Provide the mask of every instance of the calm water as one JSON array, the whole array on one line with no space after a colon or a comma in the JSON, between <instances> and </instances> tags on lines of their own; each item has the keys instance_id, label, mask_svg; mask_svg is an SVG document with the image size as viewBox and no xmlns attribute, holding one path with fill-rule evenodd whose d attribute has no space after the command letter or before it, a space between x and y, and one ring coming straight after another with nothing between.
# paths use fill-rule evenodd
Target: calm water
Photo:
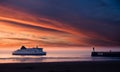
<instances>
[{"instance_id":1,"label":"calm water","mask_svg":"<svg viewBox=\"0 0 120 72\"><path fill-rule=\"evenodd\" d=\"M33 62L37 63L38 62L55 62L70 61L110 61L110 60L114 61L112 60L116 61L120 61L120 58L114 57L116 58L106 57L91 57L91 54L92 48L88 47L70 47L72 48L65 47L67 48L60 47L56 47L50 48L52 47L46 47L48 48L44 48L44 51L48 52L47 53L47 55L43 56L18 56L12 55L12 52L17 49L19 48L13 48L15 49L11 48L3 48L5 49L0 48L0 63L26 63L31 62L29 63ZM97 46L96 51L110 51L108 50L116 51L120 51L120 47L113 47L115 48L111 47L107 48L109 47L104 48L106 47L98 47Z\"/></svg>"}]
</instances>

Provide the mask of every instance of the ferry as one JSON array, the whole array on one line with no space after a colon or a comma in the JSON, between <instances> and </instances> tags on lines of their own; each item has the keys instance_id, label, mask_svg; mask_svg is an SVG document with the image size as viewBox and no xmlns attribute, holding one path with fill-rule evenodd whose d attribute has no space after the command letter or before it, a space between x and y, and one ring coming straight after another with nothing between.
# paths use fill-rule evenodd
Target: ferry
<instances>
[{"instance_id":1,"label":"ferry","mask_svg":"<svg viewBox=\"0 0 120 72\"><path fill-rule=\"evenodd\" d=\"M43 48L38 48L37 46L32 48L27 48L24 46L21 47L21 48L13 52L12 55L46 55L46 52L43 51Z\"/></svg>"}]
</instances>

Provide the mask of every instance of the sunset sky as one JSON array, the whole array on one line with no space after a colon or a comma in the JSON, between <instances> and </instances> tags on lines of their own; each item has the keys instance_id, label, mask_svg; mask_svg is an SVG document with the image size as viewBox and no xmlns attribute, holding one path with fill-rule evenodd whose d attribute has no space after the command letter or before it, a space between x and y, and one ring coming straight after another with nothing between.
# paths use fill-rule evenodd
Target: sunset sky
<instances>
[{"instance_id":1,"label":"sunset sky","mask_svg":"<svg viewBox=\"0 0 120 72\"><path fill-rule=\"evenodd\" d=\"M32 46L36 45L45 46L120 46L120 1L118 0L0 0L0 47L16 46L27 45Z\"/></svg>"}]
</instances>

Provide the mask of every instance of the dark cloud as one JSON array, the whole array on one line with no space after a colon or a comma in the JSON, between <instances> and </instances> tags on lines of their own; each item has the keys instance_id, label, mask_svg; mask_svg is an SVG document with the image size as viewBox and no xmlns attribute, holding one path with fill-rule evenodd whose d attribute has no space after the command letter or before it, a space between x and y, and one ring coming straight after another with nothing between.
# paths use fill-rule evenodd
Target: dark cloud
<instances>
[{"instance_id":1,"label":"dark cloud","mask_svg":"<svg viewBox=\"0 0 120 72\"><path fill-rule=\"evenodd\" d=\"M7 0L5 1L4 2L6 4L11 5L17 8L25 10L27 12L34 14L38 16L44 16L52 18L56 20L65 22L71 26L76 27L74 28L78 29L85 34L89 36L96 37L96 39L93 39L93 40L98 42L98 44L103 43L107 43L101 40L98 39L100 38L97 38L98 37L91 34L97 34L95 35L101 36L108 39L109 40L113 42L117 42L119 45L120 41L120 24L120 1L118 0L84 0L50 0ZM21 26L34 28L39 29L46 30L44 27L44 29L39 27L21 24ZM47 29L48 30L52 31L56 31L57 30ZM0 2L3 2L2 0ZM109 45L111 44L109 43L108 43Z\"/></svg>"},{"instance_id":2,"label":"dark cloud","mask_svg":"<svg viewBox=\"0 0 120 72\"><path fill-rule=\"evenodd\" d=\"M5 2L8 3L19 8L24 8L24 9L29 11L35 13L48 16L58 18L69 19L66 17L73 17L77 16L79 18L84 17L95 18L104 20L104 19L108 20L106 19L113 20L120 20L120 13L119 15L120 9L119 10L120 6L120 2L117 0L91 0L93 1L87 0L74 0L76 1L70 0L51 0L53 1L45 0L24 0L26 1L20 0L9 0Z\"/></svg>"},{"instance_id":3,"label":"dark cloud","mask_svg":"<svg viewBox=\"0 0 120 72\"><path fill-rule=\"evenodd\" d=\"M40 43L39 44L41 43L45 45L46 46L80 46L80 45L68 43L60 42L51 42L40 40L42 39L35 40L27 38L0 38L1 40L4 39L15 41L21 41L21 43L26 45L30 43L38 43L36 44ZM83 46L82 44L81 46ZM13 44L14 46L14 43Z\"/></svg>"},{"instance_id":4,"label":"dark cloud","mask_svg":"<svg viewBox=\"0 0 120 72\"><path fill-rule=\"evenodd\" d=\"M0 0L0 2L4 2L6 0Z\"/></svg>"},{"instance_id":5,"label":"dark cloud","mask_svg":"<svg viewBox=\"0 0 120 72\"><path fill-rule=\"evenodd\" d=\"M34 29L40 31L45 31L50 32L63 33L68 33L66 32L53 29L46 28L38 26L26 24L14 22L10 21L0 20L2 22L8 22L10 26L11 25L15 26L15 25L19 27L31 29Z\"/></svg>"},{"instance_id":6,"label":"dark cloud","mask_svg":"<svg viewBox=\"0 0 120 72\"><path fill-rule=\"evenodd\" d=\"M54 13L52 14L56 13L55 14L59 13L60 14L64 12L67 13L67 12L70 13L68 12L78 13L82 15L82 14L90 16L88 15L91 14L94 16L96 14L101 14L107 12L108 12L107 16L110 12L111 15L113 12L113 15L115 11L113 10L118 10L119 12L119 6L120 2L117 0L91 0L93 1L87 0L74 0L76 1L70 0L51 0L53 1L45 0L9 0L5 2L8 3L12 5L16 5L15 6L24 8L32 11L33 9L35 13L36 12L40 11L38 12L43 13L45 12L47 15L47 13L49 14ZM105 4L103 8L101 5ZM119 14L118 12L117 14Z\"/></svg>"},{"instance_id":7,"label":"dark cloud","mask_svg":"<svg viewBox=\"0 0 120 72\"><path fill-rule=\"evenodd\" d=\"M1 39L6 39L15 40L26 41L33 41L33 40L25 38L3 38Z\"/></svg>"}]
</instances>

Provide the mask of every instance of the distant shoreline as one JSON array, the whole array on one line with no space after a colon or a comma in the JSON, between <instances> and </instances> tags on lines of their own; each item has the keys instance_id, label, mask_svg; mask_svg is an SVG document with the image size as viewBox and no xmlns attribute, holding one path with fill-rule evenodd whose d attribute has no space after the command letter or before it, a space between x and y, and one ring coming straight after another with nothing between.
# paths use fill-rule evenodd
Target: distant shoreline
<instances>
[{"instance_id":1,"label":"distant shoreline","mask_svg":"<svg viewBox=\"0 0 120 72\"><path fill-rule=\"evenodd\" d=\"M75 61L73 62L50 62L34 63L0 63L0 72L120 72L120 61Z\"/></svg>"}]
</instances>

